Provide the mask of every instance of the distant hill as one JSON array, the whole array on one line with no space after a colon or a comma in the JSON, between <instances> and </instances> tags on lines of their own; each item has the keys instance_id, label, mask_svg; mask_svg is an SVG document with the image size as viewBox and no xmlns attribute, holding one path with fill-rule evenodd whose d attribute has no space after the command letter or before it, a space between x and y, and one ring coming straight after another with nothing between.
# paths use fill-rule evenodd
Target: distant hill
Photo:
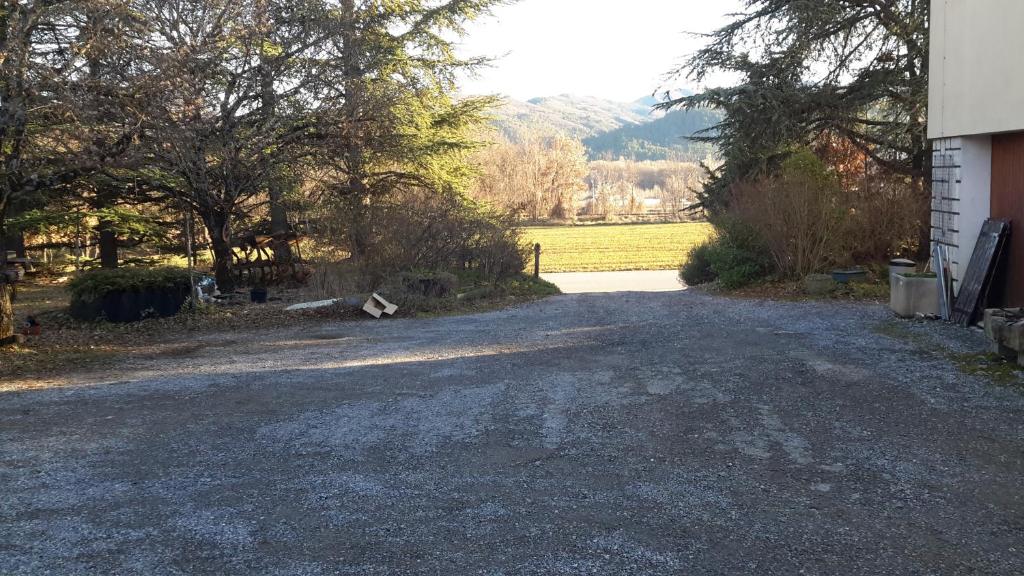
<instances>
[{"instance_id":1,"label":"distant hill","mask_svg":"<svg viewBox=\"0 0 1024 576\"><path fill-rule=\"evenodd\" d=\"M695 161L705 159L711 150L708 146L688 141L684 137L717 123L719 114L708 111L674 111L667 114L651 110L657 100L649 97L630 102L618 102L591 97L561 95L552 97L534 98L525 102L509 99L495 111L494 124L504 137L512 141L521 141L530 136L562 135L582 140L592 159L679 160Z\"/></svg>"},{"instance_id":2,"label":"distant hill","mask_svg":"<svg viewBox=\"0 0 1024 576\"><path fill-rule=\"evenodd\" d=\"M535 98L525 102L509 99L496 112L495 124L506 137L514 141L518 141L529 135L547 136L559 134L581 139L630 125L635 125L646 121L651 109L638 103L621 103L597 98L563 95L551 97Z\"/></svg>"},{"instance_id":3,"label":"distant hill","mask_svg":"<svg viewBox=\"0 0 1024 576\"><path fill-rule=\"evenodd\" d=\"M700 161L715 153L713 146L688 140L687 137L717 124L721 118L720 113L708 110L674 110L660 118L639 124L627 125L583 139L591 157L597 159L669 160Z\"/></svg>"}]
</instances>

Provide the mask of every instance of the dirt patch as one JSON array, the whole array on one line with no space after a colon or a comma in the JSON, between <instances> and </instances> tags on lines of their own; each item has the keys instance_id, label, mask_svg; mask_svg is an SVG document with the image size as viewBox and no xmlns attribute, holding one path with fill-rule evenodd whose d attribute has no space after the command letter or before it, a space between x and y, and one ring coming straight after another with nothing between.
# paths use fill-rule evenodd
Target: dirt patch
<instances>
[{"instance_id":1,"label":"dirt patch","mask_svg":"<svg viewBox=\"0 0 1024 576\"><path fill-rule=\"evenodd\" d=\"M340 306L295 313L284 310L291 304L309 299L309 295L298 289L274 290L274 301L267 304L251 304L241 292L231 304L204 305L196 309L188 309L171 318L149 319L133 323L80 322L71 318L66 311L68 296L63 282L49 279L21 284L15 307L16 319L19 325L31 314L42 324L42 335L30 337L26 345L0 348L0 379L5 389L36 388L44 382L60 382L84 372L108 370L122 361L148 357L189 358L213 348L258 346L268 333L283 329L319 326L325 322L365 320L366 315L353 306ZM400 314L407 317L434 317L484 312L525 303L557 293L557 289L546 282L526 278L508 280L481 299L453 299L428 311L401 309Z\"/></svg>"}]
</instances>

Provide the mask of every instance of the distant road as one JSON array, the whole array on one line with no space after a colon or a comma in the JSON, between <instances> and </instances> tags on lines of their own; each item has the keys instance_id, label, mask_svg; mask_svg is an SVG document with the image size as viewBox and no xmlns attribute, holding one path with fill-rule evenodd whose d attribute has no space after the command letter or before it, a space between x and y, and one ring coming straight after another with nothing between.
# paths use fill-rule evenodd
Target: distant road
<instances>
[{"instance_id":1,"label":"distant road","mask_svg":"<svg viewBox=\"0 0 1024 576\"><path fill-rule=\"evenodd\" d=\"M582 272L542 274L542 278L557 285L563 293L570 294L624 292L663 292L680 291L685 289L677 270L661 270L655 271Z\"/></svg>"}]
</instances>

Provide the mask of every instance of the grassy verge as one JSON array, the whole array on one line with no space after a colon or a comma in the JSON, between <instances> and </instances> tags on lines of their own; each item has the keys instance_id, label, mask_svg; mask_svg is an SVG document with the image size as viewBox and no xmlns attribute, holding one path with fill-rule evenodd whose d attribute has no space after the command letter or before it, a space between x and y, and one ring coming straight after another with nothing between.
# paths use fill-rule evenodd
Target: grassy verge
<instances>
[{"instance_id":1,"label":"grassy verge","mask_svg":"<svg viewBox=\"0 0 1024 576\"><path fill-rule=\"evenodd\" d=\"M699 287L706 291L725 296L749 299L760 299L790 301L837 301L875 303L886 303L889 299L889 288L888 284L881 282L853 283L845 285L840 285L827 294L819 296L809 294L801 282L766 281L750 286L734 290L727 290L721 289L714 283Z\"/></svg>"},{"instance_id":2,"label":"grassy verge","mask_svg":"<svg viewBox=\"0 0 1024 576\"><path fill-rule=\"evenodd\" d=\"M911 330L905 322L892 321L881 323L875 327L875 332L881 335L906 342L925 354L937 355L951 362L961 374L981 377L995 385L1010 388L1024 392L1024 375L1021 367L997 354L985 353L958 353L949 349L934 339Z\"/></svg>"},{"instance_id":3,"label":"grassy verge","mask_svg":"<svg viewBox=\"0 0 1024 576\"><path fill-rule=\"evenodd\" d=\"M425 317L466 314L492 311L537 300L560 293L559 289L552 283L525 274L514 278L504 280L494 285L469 285L465 283L457 298L441 302L436 308L412 311L410 315L416 317Z\"/></svg>"},{"instance_id":4,"label":"grassy verge","mask_svg":"<svg viewBox=\"0 0 1024 576\"><path fill-rule=\"evenodd\" d=\"M998 385L1013 388L1024 392L1024 381L1021 376L1021 367L997 354L959 354L951 357L960 372L969 375L981 376Z\"/></svg>"},{"instance_id":5,"label":"grassy verge","mask_svg":"<svg viewBox=\"0 0 1024 576\"><path fill-rule=\"evenodd\" d=\"M532 227L524 229L524 238L531 243L540 243L542 247L541 272L568 272L678 269L691 247L704 242L713 235L713 228L707 223L674 223L667 224L556 226Z\"/></svg>"}]
</instances>

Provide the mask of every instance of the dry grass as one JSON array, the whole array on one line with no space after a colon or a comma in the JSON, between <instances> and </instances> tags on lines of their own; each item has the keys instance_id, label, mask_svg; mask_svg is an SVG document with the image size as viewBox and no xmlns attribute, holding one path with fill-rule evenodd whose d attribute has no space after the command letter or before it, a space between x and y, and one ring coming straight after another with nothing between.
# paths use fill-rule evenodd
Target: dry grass
<instances>
[{"instance_id":1,"label":"dry grass","mask_svg":"<svg viewBox=\"0 0 1024 576\"><path fill-rule=\"evenodd\" d=\"M770 280L735 290L723 290L713 283L702 288L707 291L723 296L744 299L782 301L840 301L881 304L887 303L889 298L889 285L881 282L855 283L844 285L838 285L831 293L821 296L810 295L805 291L802 282Z\"/></svg>"},{"instance_id":2,"label":"dry grass","mask_svg":"<svg viewBox=\"0 0 1024 576\"><path fill-rule=\"evenodd\" d=\"M78 322L66 314L69 297L62 281L38 280L20 284L15 307L16 322L20 325L28 315L36 316L43 328L41 336L33 336L22 346L0 348L0 390L25 387L35 381L44 384L53 376L114 365L126 358L170 355L185 356L196 351L195 336L199 334L226 334L266 329L308 321L310 317L284 312L285 301L258 306L245 303L229 306L205 306L195 311L186 311L172 318L151 319L129 324L115 324L103 322Z\"/></svg>"},{"instance_id":3,"label":"dry grass","mask_svg":"<svg viewBox=\"0 0 1024 576\"><path fill-rule=\"evenodd\" d=\"M524 238L531 243L540 243L542 247L541 270L545 272L622 271L631 270L661 270L678 269L685 259L690 248L707 240L713 235L713 228L708 223L675 223L665 224L604 225L528 227L524 231Z\"/></svg>"}]
</instances>

